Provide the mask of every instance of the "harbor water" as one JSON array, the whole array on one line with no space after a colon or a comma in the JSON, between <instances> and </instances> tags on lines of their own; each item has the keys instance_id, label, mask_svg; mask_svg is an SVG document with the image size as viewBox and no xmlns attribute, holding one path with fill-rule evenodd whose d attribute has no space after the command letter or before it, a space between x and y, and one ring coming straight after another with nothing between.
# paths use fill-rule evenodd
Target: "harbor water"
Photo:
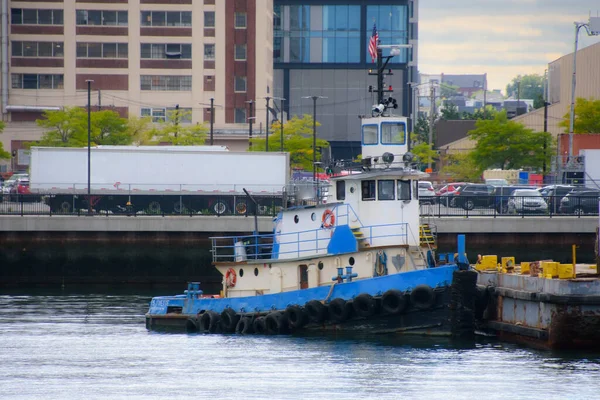
<instances>
[{"instance_id":1,"label":"harbor water","mask_svg":"<svg viewBox=\"0 0 600 400\"><path fill-rule=\"evenodd\" d=\"M507 399L597 399L600 392L600 354L538 351L485 338L472 342L457 342L442 338L388 337L372 337L359 340L341 337L297 337L293 336L271 337L157 333L145 331L144 315L152 295L69 293L59 292L32 294L0 294L0 399L225 399Z\"/></svg>"}]
</instances>

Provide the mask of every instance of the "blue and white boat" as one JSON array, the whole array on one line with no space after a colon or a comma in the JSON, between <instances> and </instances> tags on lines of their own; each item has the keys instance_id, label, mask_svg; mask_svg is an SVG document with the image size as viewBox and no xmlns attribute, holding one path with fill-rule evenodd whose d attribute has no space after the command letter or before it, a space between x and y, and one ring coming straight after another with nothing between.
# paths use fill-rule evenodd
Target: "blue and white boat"
<instances>
[{"instance_id":1,"label":"blue and white boat","mask_svg":"<svg viewBox=\"0 0 600 400\"><path fill-rule=\"evenodd\" d=\"M291 188L286 204L274 220L271 234L212 238L213 264L223 276L222 290L219 296L205 295L198 283L190 283L183 295L153 297L146 318L147 329L179 327L190 332L258 334L280 334L313 330L329 330L365 333L411 333L445 335L472 333L476 275L471 271L459 271L468 268L464 247L464 238L459 238L458 263L450 256L444 265L437 265L429 242L420 240L418 181L428 175L413 168L407 146L406 118L379 115L362 119L362 154L361 171L342 173L332 178L325 201L308 201L302 187ZM324 193L323 188L310 187L309 193Z\"/></svg>"}]
</instances>

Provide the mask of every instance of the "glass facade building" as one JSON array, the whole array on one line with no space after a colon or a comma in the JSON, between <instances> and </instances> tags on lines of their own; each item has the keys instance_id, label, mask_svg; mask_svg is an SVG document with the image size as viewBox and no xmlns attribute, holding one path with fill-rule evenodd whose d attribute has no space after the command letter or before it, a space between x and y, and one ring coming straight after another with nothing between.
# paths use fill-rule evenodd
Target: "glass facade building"
<instances>
[{"instance_id":1,"label":"glass facade building","mask_svg":"<svg viewBox=\"0 0 600 400\"><path fill-rule=\"evenodd\" d=\"M275 95L286 98L286 109L291 115L312 114L312 103L301 97L317 95L327 97L318 101L317 120L321 124L317 135L331 142L332 156L337 159L355 156L360 150L360 126L359 115L369 115L376 96L367 89L376 85L376 77L368 75L368 70L374 67L367 47L375 24L382 45L412 44L413 48L402 48L400 54L392 58L389 63L394 75L386 77L385 84L394 88L393 96L399 103L397 114L409 115L411 97L407 83L416 78L417 0L348 0L344 1L326 0L274 0L274 40L273 47ZM384 56L389 55L389 49L384 49Z\"/></svg>"}]
</instances>

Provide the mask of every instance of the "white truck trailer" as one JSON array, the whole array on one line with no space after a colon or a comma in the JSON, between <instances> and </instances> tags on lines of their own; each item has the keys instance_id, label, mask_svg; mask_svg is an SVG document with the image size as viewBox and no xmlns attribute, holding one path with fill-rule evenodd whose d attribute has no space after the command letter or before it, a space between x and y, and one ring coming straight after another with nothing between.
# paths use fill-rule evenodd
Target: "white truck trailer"
<instances>
[{"instance_id":1,"label":"white truck trailer","mask_svg":"<svg viewBox=\"0 0 600 400\"><path fill-rule=\"evenodd\" d=\"M143 212L152 214L169 213L209 213L213 214L245 213L249 204L244 188L254 197L268 199L271 206L273 198L280 198L289 181L290 174L288 153L262 152L233 152L219 146L99 146L90 148L90 202L94 210L116 212ZM30 182L31 192L44 195L53 212L69 213L81 209L88 210L88 148L65 148L31 147Z\"/></svg>"},{"instance_id":2,"label":"white truck trailer","mask_svg":"<svg viewBox=\"0 0 600 400\"><path fill-rule=\"evenodd\" d=\"M584 180L587 187L596 189L600 189L600 149L581 149L580 152L580 156L584 156L583 160L584 164Z\"/></svg>"}]
</instances>

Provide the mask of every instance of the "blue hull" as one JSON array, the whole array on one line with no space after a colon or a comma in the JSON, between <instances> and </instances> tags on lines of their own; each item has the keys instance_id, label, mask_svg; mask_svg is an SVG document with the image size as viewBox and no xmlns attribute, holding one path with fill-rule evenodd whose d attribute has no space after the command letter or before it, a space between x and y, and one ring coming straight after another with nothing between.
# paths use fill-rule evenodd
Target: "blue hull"
<instances>
[{"instance_id":1,"label":"blue hull","mask_svg":"<svg viewBox=\"0 0 600 400\"><path fill-rule=\"evenodd\" d=\"M220 313L229 308L235 311L238 315L253 317L283 310L292 305L303 306L311 300L327 303L334 299L352 300L360 294L368 294L376 298L381 298L382 294L391 289L406 293L421 285L427 285L436 293L435 302L426 310L411 305L401 315L389 315L378 313L367 318L354 316L343 322L324 321L323 323L305 325L302 330L339 330L372 333L398 332L436 334L450 334L450 306L451 300L450 287L453 281L453 275L459 268L454 265L396 274L327 286L265 295L234 298L206 298L200 297L201 292L190 290L184 295L154 297L146 317L147 329L178 328L185 328L187 322L208 311Z\"/></svg>"}]
</instances>

